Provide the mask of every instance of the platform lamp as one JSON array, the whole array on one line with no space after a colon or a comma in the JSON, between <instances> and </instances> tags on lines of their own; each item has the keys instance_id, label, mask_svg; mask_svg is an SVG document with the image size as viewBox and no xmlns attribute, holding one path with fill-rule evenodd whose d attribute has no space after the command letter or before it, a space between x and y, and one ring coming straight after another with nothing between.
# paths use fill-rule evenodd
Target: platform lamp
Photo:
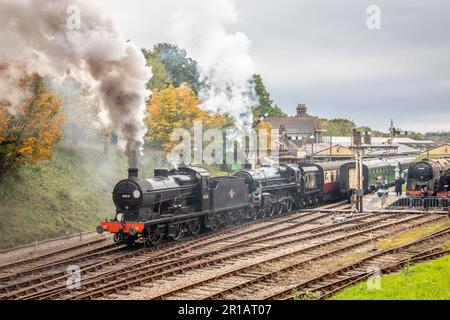
<instances>
[{"instance_id":1,"label":"platform lamp","mask_svg":"<svg viewBox=\"0 0 450 320\"><path fill-rule=\"evenodd\" d=\"M312 135L308 138L310 138L311 144L311 160L314 160L314 145L315 137L316 136Z\"/></svg>"}]
</instances>

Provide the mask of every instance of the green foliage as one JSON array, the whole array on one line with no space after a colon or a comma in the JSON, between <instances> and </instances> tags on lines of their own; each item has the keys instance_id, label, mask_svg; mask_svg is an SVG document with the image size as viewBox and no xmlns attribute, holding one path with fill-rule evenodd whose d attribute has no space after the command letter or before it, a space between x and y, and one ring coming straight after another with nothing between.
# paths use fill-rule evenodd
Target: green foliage
<instances>
[{"instance_id":1,"label":"green foliage","mask_svg":"<svg viewBox=\"0 0 450 320\"><path fill-rule=\"evenodd\" d=\"M411 266L407 264L400 272L381 277L381 290L369 290L365 281L356 285L346 289L331 298L334 300L450 300L450 279L449 275L450 265L450 254L440 259L430 262L422 263Z\"/></svg>"},{"instance_id":2,"label":"green foliage","mask_svg":"<svg viewBox=\"0 0 450 320\"><path fill-rule=\"evenodd\" d=\"M34 165L26 165L13 174L3 177L0 184L0 197L1 201L0 214L2 221L0 225L0 247L7 247L63 235L80 231L94 230L99 219L112 216L114 211L111 199L111 192L114 181L119 175L110 175L109 167L103 171L98 164L98 157L87 160L82 156L70 152L65 148L57 147L51 161L44 161Z\"/></svg>"},{"instance_id":3,"label":"green foliage","mask_svg":"<svg viewBox=\"0 0 450 320\"><path fill-rule=\"evenodd\" d=\"M143 49L143 53L147 61L148 65L152 67L153 73L153 77L148 84L148 88L152 90L157 89L166 89L171 83L176 87L180 87L183 83L187 83L189 87L197 92L200 86L199 74L196 61L187 57L187 51L174 45L166 43L161 43L154 46L152 50L147 50Z\"/></svg>"},{"instance_id":4,"label":"green foliage","mask_svg":"<svg viewBox=\"0 0 450 320\"><path fill-rule=\"evenodd\" d=\"M327 132L326 134L330 136L349 136L352 134L353 130L356 126L354 122L347 119L334 119L330 120L324 119L320 119L321 124L327 128Z\"/></svg>"},{"instance_id":5,"label":"green foliage","mask_svg":"<svg viewBox=\"0 0 450 320\"><path fill-rule=\"evenodd\" d=\"M267 113L271 117L281 117L288 115L282 111L278 106L273 103L273 100L270 99L270 94L267 90L263 82L262 78L258 73L253 76L252 82L254 83L256 92L259 99L259 105L253 109L253 114L256 120L260 118Z\"/></svg>"},{"instance_id":6,"label":"green foliage","mask_svg":"<svg viewBox=\"0 0 450 320\"><path fill-rule=\"evenodd\" d=\"M405 276L409 276L413 274L414 270L412 268L411 262L408 260L404 266L401 271L401 274Z\"/></svg>"},{"instance_id":7,"label":"green foliage","mask_svg":"<svg viewBox=\"0 0 450 320\"><path fill-rule=\"evenodd\" d=\"M401 137L410 138L416 140L424 140L425 136L423 134L419 133L413 133L406 135L405 135Z\"/></svg>"},{"instance_id":8,"label":"green foliage","mask_svg":"<svg viewBox=\"0 0 450 320\"><path fill-rule=\"evenodd\" d=\"M165 89L170 85L172 81L169 75L166 70L165 66L158 57L156 57L149 51L142 49L147 61L147 65L151 67L153 76L147 84L147 88L152 91L156 89Z\"/></svg>"},{"instance_id":9,"label":"green foliage","mask_svg":"<svg viewBox=\"0 0 450 320\"><path fill-rule=\"evenodd\" d=\"M424 137L427 140L431 140L441 145L450 143L450 131L443 131L439 132L427 132Z\"/></svg>"}]
</instances>

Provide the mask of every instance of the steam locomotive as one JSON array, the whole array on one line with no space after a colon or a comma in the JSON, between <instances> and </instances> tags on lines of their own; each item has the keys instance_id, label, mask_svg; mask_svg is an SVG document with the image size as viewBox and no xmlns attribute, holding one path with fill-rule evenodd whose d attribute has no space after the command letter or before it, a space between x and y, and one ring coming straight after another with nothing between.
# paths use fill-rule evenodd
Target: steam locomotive
<instances>
[{"instance_id":1,"label":"steam locomotive","mask_svg":"<svg viewBox=\"0 0 450 320\"><path fill-rule=\"evenodd\" d=\"M420 196L422 188L426 187L432 196L450 196L450 158L442 158L438 159L423 160L412 165L408 171L407 186L407 194L411 196Z\"/></svg>"}]
</instances>

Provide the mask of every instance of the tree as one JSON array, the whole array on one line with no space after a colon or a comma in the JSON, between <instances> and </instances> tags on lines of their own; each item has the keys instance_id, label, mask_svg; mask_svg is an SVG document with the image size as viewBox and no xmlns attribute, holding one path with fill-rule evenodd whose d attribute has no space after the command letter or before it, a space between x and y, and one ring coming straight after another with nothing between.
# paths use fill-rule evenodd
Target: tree
<instances>
[{"instance_id":1,"label":"tree","mask_svg":"<svg viewBox=\"0 0 450 320\"><path fill-rule=\"evenodd\" d=\"M63 119L60 113L61 106L61 102L55 94L48 92L44 84L42 77L35 73L30 75L25 74L18 85L21 89L26 97L22 103L12 115L8 110L5 102L0 101L0 176L17 168L26 163L34 164L40 161L51 159L53 145L58 142L61 136L61 126ZM4 69L0 69L0 73Z\"/></svg>"},{"instance_id":2,"label":"tree","mask_svg":"<svg viewBox=\"0 0 450 320\"><path fill-rule=\"evenodd\" d=\"M252 79L252 83L253 83L255 87L256 93L259 99L259 105L253 108L253 114L256 120L260 118L267 113L269 117L282 117L288 115L282 111L276 104L275 106L272 99L271 101L270 95L265 86L263 82L262 78L259 74L255 74Z\"/></svg>"},{"instance_id":3,"label":"tree","mask_svg":"<svg viewBox=\"0 0 450 320\"><path fill-rule=\"evenodd\" d=\"M327 129L327 135L332 136L348 136L352 135L353 130L356 126L355 123L349 120L345 119L334 119L330 120L324 119L320 119L322 126L326 127Z\"/></svg>"},{"instance_id":4,"label":"tree","mask_svg":"<svg viewBox=\"0 0 450 320\"><path fill-rule=\"evenodd\" d=\"M150 81L148 86L150 90L167 88L172 83L174 87L178 87L185 83L197 93L200 87L200 76L198 70L196 61L187 57L187 51L174 45L166 43L161 43L154 46L152 51L143 49L143 52L148 64L152 67L153 73L153 77Z\"/></svg>"},{"instance_id":5,"label":"tree","mask_svg":"<svg viewBox=\"0 0 450 320\"><path fill-rule=\"evenodd\" d=\"M171 135L177 129L182 129L191 130L194 125L194 121L203 121L203 129L214 128L221 128L226 126L230 123L225 116L217 114L211 114L204 111L199 108L201 102L195 95L193 91L185 83L176 88L172 85L167 88L162 90L156 89L153 93L152 98L147 107L148 116L145 120L148 130L146 141L155 145L161 146L166 150L171 150L177 143L171 141Z\"/></svg>"},{"instance_id":6,"label":"tree","mask_svg":"<svg viewBox=\"0 0 450 320\"><path fill-rule=\"evenodd\" d=\"M164 89L168 87L172 82L171 78L167 72L165 66L159 58L152 53L152 51L148 51L144 49L142 50L147 62L147 65L152 68L152 73L153 75L147 85L147 88L152 91L158 89Z\"/></svg>"}]
</instances>

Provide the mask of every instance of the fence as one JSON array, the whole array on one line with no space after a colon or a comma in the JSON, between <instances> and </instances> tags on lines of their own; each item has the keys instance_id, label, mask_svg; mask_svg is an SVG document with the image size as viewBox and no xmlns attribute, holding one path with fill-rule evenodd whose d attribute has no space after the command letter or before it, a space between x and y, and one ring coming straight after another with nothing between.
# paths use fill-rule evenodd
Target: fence
<instances>
[{"instance_id":1,"label":"fence","mask_svg":"<svg viewBox=\"0 0 450 320\"><path fill-rule=\"evenodd\" d=\"M87 232L82 232L74 234L49 239L41 241L36 241L32 243L4 249L0 250L0 254L6 253L22 249L30 248L35 247L35 251L39 245L47 244L48 243L62 240L66 240L78 237L80 238L80 241L82 241L84 236L92 235L97 233L94 231L89 231Z\"/></svg>"},{"instance_id":2,"label":"fence","mask_svg":"<svg viewBox=\"0 0 450 320\"><path fill-rule=\"evenodd\" d=\"M402 198L397 200L387 207L388 210L418 210L441 211L447 211L449 206L449 202L450 202L448 198L436 197L429 197L425 198L421 197L408 197Z\"/></svg>"}]
</instances>

